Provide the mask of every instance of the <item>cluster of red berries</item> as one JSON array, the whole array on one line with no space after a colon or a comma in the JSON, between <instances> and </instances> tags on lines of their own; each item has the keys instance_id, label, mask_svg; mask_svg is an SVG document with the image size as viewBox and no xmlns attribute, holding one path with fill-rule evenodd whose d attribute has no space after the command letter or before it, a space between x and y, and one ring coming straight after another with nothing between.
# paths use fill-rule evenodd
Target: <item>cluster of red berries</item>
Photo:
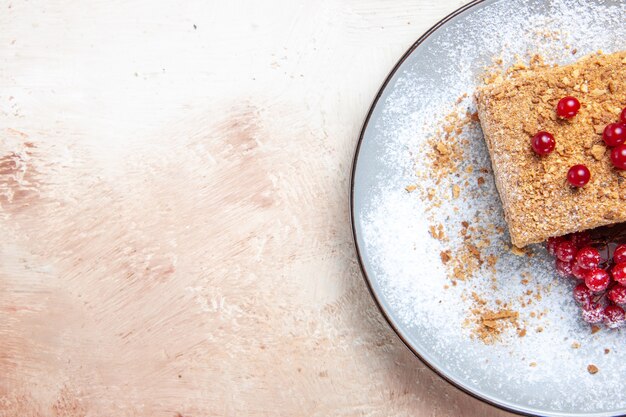
<instances>
[{"instance_id":1,"label":"cluster of red berries","mask_svg":"<svg viewBox=\"0 0 626 417\"><path fill-rule=\"evenodd\" d=\"M622 244L611 250L607 250L602 253L592 245L590 234L583 232L562 237L548 238L547 246L548 252L556 257L556 268L560 275L583 281L574 288L574 298L582 306L582 319L589 323L603 323L612 328L620 326L626 322L626 314L622 306L626 305L626 244Z\"/></svg>"},{"instance_id":2,"label":"cluster of red berries","mask_svg":"<svg viewBox=\"0 0 626 417\"><path fill-rule=\"evenodd\" d=\"M622 170L626 170L626 107L621 113L619 122L607 125L603 133L603 139L607 146L613 148L611 154L611 161L615 167ZM531 145L534 151L539 155L548 155L555 149L556 143L554 136L550 132L541 131L534 135L531 141ZM570 184L575 187L584 187L590 180L591 174L588 168L584 165L580 164L571 167L568 172L567 179ZM558 104L556 110L558 116L569 119L575 117L581 106L580 102L574 97L569 96L561 99Z\"/></svg>"}]
</instances>

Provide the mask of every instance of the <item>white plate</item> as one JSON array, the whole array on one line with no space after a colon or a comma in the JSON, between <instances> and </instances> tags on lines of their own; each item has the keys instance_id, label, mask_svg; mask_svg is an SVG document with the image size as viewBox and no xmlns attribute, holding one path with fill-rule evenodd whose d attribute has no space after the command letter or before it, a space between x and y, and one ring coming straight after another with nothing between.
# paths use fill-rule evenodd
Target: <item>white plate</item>
<instances>
[{"instance_id":1,"label":"white plate","mask_svg":"<svg viewBox=\"0 0 626 417\"><path fill-rule=\"evenodd\" d=\"M423 190L429 187L437 189L438 196L444 195L459 178L446 179L437 186L425 165L431 146L428 141L442 125L442 118L453 110L458 97L469 94L456 109L473 108L471 97L479 81L479 75L494 57L501 57L505 65L515 61L515 55L538 53L555 63L566 63L600 49L609 52L626 49L626 3L622 0L485 0L473 2L443 20L416 42L394 69L374 101L362 132L355 160L352 187L352 215L357 250L367 282L383 314L409 348L438 373L458 387L487 402L518 413L555 416L603 416L626 414L626 395L623 387L626 376L625 331L602 331L592 335L588 326L580 320L571 295L572 283L555 277L553 263L540 245L531 248L534 257L521 257L509 251L507 234L493 230L483 233L491 242L483 251L498 256L495 274L484 268L454 287L440 258L440 251L452 248L453 255L460 246L459 233L463 219L477 226L505 226L491 173L475 172L464 176L469 182L459 199L444 198L442 206L434 211ZM479 293L494 309L496 300L508 301L518 313L528 334L519 338L513 328L505 332L497 343L489 345L472 338L472 291ZM488 157L478 126L472 125L462 135L468 140L463 149L461 166L490 167ZM522 307L519 297L529 290L541 285L542 300L534 299L531 305ZM429 225L442 224L451 241L441 242L429 237ZM586 370L591 363L601 370L593 376ZM480 188L474 184L479 175L487 180ZM411 183L419 186L412 194L404 190ZM522 283L522 274L528 274L530 284ZM426 178L419 178L415 171L425 172ZM541 318L530 314L547 311Z\"/></svg>"}]
</instances>

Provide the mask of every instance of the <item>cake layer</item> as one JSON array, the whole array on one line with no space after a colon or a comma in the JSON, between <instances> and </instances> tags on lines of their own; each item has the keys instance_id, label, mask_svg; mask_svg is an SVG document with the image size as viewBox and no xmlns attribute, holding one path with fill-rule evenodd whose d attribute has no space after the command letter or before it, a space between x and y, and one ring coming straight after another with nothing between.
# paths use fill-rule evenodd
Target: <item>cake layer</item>
<instances>
[{"instance_id":1,"label":"cake layer","mask_svg":"<svg viewBox=\"0 0 626 417\"><path fill-rule=\"evenodd\" d=\"M513 244L519 247L543 241L548 238L619 222L626 222L626 171L615 170L610 159L610 149L605 146L601 133L607 124L617 122L621 111L626 105L626 51L608 55L599 54L587 57L571 65L558 67L538 65L527 69L521 68L504 77L500 76L488 81L476 94L479 118L490 154L494 174ZM539 156L531 149L531 139L538 131L547 131L555 136L556 149L548 156ZM572 188L567 181L568 170L576 164L584 164L591 172L591 181L583 188ZM579 113L571 119L562 119L556 115L557 102L565 96L574 96L582 103Z\"/></svg>"}]
</instances>

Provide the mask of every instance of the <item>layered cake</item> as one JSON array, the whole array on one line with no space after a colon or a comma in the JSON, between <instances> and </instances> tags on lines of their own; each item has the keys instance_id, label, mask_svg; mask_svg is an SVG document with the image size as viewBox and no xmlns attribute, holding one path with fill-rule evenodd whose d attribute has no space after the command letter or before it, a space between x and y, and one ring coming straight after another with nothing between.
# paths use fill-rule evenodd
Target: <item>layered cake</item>
<instances>
[{"instance_id":1,"label":"layered cake","mask_svg":"<svg viewBox=\"0 0 626 417\"><path fill-rule=\"evenodd\" d=\"M626 96L626 51L607 55L595 54L568 66L549 66L538 63L527 67L520 65L505 75L492 77L477 92L478 113L491 159L497 187L501 198L512 242L517 247L544 241L551 237L560 236L615 223L626 222Z\"/></svg>"}]
</instances>

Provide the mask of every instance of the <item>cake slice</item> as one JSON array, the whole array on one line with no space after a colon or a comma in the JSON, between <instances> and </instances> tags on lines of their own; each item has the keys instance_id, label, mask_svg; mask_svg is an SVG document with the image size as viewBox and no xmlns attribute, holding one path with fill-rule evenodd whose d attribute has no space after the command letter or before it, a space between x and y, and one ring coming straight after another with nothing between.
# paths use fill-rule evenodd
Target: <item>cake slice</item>
<instances>
[{"instance_id":1,"label":"cake slice","mask_svg":"<svg viewBox=\"0 0 626 417\"><path fill-rule=\"evenodd\" d=\"M603 131L607 125L619 121L620 113L626 105L626 51L607 55L593 55L565 67L537 65L512 71L506 77L500 76L488 81L476 93L478 114L489 151L496 183L502 202L512 242L517 248L540 242L552 237L626 221L626 171L617 169L611 161L611 150L603 140ZM543 130L554 135L556 145L553 152L542 156L536 153L531 146L532 137ZM571 118L563 118L557 115L557 103L566 96L574 96L582 104L577 114ZM580 164L586 166L591 174L591 180L583 187L572 187L567 179L570 168Z\"/></svg>"}]
</instances>

